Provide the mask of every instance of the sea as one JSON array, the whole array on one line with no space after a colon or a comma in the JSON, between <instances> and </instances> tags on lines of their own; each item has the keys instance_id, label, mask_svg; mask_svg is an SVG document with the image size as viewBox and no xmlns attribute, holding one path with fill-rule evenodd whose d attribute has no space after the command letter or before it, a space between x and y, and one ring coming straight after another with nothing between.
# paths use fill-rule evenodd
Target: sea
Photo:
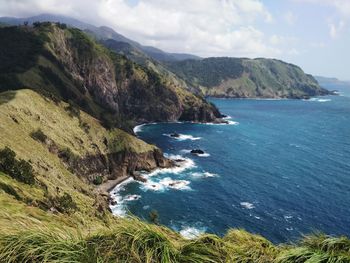
<instances>
[{"instance_id":1,"label":"sea","mask_svg":"<svg viewBox=\"0 0 350 263\"><path fill-rule=\"evenodd\" d=\"M111 191L111 195L118 203L110 207L116 216L135 215L145 220L150 220L150 211L157 211L159 223L167 226L177 231L186 238L193 238L205 232L222 236L231 228L241 228L253 233L261 235L276 243L296 241L306 234L322 232L331 235L350 235L350 87L333 85L329 89L339 89L339 95L316 97L306 100L210 99L226 117L228 124L163 123L142 125L134 128L138 137L161 148L168 157L178 161L178 167L167 169L160 169L150 173L142 172L147 181L143 183L128 179ZM204 150L204 154L191 154L192 149ZM176 132L178 137L170 136Z\"/></svg>"}]
</instances>

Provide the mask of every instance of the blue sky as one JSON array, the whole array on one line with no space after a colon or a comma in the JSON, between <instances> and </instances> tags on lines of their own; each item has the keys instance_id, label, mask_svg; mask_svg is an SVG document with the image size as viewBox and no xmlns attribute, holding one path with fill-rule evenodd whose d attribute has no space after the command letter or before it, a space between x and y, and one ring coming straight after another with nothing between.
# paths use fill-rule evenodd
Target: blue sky
<instances>
[{"instance_id":1,"label":"blue sky","mask_svg":"<svg viewBox=\"0 0 350 263\"><path fill-rule=\"evenodd\" d=\"M39 0L0 0L0 16L10 16L23 17L35 15L42 13L52 13L70 16L97 25L108 25L120 33L143 44L156 46L166 51L191 53L206 57L210 56L263 57L277 58L299 65L308 73L325 76L335 77L345 80L350 80L350 53L347 48L350 44L350 0L173 0L51 0L47 1Z\"/></svg>"}]
</instances>

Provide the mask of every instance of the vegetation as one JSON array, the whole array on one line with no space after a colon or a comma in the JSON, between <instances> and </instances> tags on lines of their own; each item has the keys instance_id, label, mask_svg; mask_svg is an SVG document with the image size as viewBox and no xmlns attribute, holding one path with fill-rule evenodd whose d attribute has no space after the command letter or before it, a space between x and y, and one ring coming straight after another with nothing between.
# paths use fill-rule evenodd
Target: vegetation
<instances>
[{"instance_id":1,"label":"vegetation","mask_svg":"<svg viewBox=\"0 0 350 263\"><path fill-rule=\"evenodd\" d=\"M30 163L26 161L21 159L19 160L16 159L16 153L6 146L4 149L0 150L0 171L6 173L12 177L13 178L21 182L23 182L27 184L34 184L35 182L35 178L33 173L33 169Z\"/></svg>"},{"instance_id":2,"label":"vegetation","mask_svg":"<svg viewBox=\"0 0 350 263\"><path fill-rule=\"evenodd\" d=\"M32 132L30 135L32 138L40 142L45 143L45 142L47 139L47 137L41 129L40 128L38 129L37 130Z\"/></svg>"},{"instance_id":3,"label":"vegetation","mask_svg":"<svg viewBox=\"0 0 350 263\"><path fill-rule=\"evenodd\" d=\"M188 240L167 228L143 222L135 218L122 219L113 226L98 233L83 234L79 231L69 231L54 229L27 230L11 234L1 232L0 237L0 261L9 263L22 262L126 262L134 263L149 262L159 263L182 262L196 263L209 262L218 263L230 262L287 263L291 262L306 263L331 263L336 262L345 263L350 261L349 244L350 240L344 237L337 238L321 235L312 235L306 237L298 243L293 245L276 246L260 236L250 234L242 230L232 230L222 238L215 235L205 234L194 239Z\"/></svg>"},{"instance_id":4,"label":"vegetation","mask_svg":"<svg viewBox=\"0 0 350 263\"><path fill-rule=\"evenodd\" d=\"M103 181L103 178L101 176L97 176L93 181L93 184L97 185L101 185Z\"/></svg>"},{"instance_id":5,"label":"vegetation","mask_svg":"<svg viewBox=\"0 0 350 263\"><path fill-rule=\"evenodd\" d=\"M0 28L0 50L6 50L6 52L0 52L0 91L30 88L51 99L58 101L63 100L69 103L68 110L73 117L79 117L79 108L102 121L106 128L121 128L130 131L131 125L137 121L162 121L175 120L180 117L182 109L191 107L193 111L201 111L196 105L202 105L205 111L212 112L216 108L200 98L187 91L175 77L171 77L170 73L164 74L159 71L157 67L146 65L141 66L120 55L105 48L79 29L69 28L62 24L44 23L35 23L33 27L28 26ZM162 68L162 72L169 72Z\"/></svg>"},{"instance_id":6,"label":"vegetation","mask_svg":"<svg viewBox=\"0 0 350 263\"><path fill-rule=\"evenodd\" d=\"M66 193L62 194L64 195L59 196L49 197L48 200L50 207L52 207L58 210L59 212L64 213L72 213L74 212L78 209L77 205L73 199L70 194Z\"/></svg>"},{"instance_id":7,"label":"vegetation","mask_svg":"<svg viewBox=\"0 0 350 263\"><path fill-rule=\"evenodd\" d=\"M277 97L300 98L311 96L328 94L328 91L320 87L315 79L311 76L306 74L297 66L273 59L267 59L261 58L255 59L222 57L220 58L209 58L201 60L187 60L167 63L168 68L185 80L188 84L206 95L222 97Z\"/></svg>"}]
</instances>

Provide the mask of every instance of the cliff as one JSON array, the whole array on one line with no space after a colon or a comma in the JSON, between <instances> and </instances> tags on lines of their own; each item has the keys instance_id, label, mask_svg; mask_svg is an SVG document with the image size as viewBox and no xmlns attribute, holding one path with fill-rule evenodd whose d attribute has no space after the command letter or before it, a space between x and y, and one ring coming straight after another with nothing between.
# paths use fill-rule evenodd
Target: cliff
<instances>
[{"instance_id":1,"label":"cliff","mask_svg":"<svg viewBox=\"0 0 350 263\"><path fill-rule=\"evenodd\" d=\"M166 64L168 68L186 81L188 85L196 89L206 96L222 97L245 98L307 98L311 96L324 95L332 94L328 90L321 88L316 80L310 75L304 73L298 66L278 60L261 58L253 59L220 57L218 58L208 58L201 60L188 60L177 62L169 62Z\"/></svg>"},{"instance_id":2,"label":"cliff","mask_svg":"<svg viewBox=\"0 0 350 263\"><path fill-rule=\"evenodd\" d=\"M154 146L150 145L119 129L106 130L98 120L64 102L57 102L42 96L31 90L19 90L0 93L0 150L7 146L16 153L17 158L29 161L34 171L36 183L34 187L39 194L30 197L32 206L39 207L42 203L44 210L52 208L45 200L45 195L59 195L59 193L69 193L78 203L78 207L83 215L90 217L95 214L94 210L88 211L89 207L99 204L101 211L108 211L108 203L106 199L102 200L95 186L107 181L134 175L135 171L145 170L150 171L157 168L173 166L172 162L163 157L161 150ZM2 183L7 185L11 181L7 181Z\"/></svg>"},{"instance_id":3,"label":"cliff","mask_svg":"<svg viewBox=\"0 0 350 263\"><path fill-rule=\"evenodd\" d=\"M124 56L115 53L98 44L90 37L78 29L68 28L62 24L39 23L32 27L6 27L0 29L0 48L7 51L0 54L0 90L17 89L28 87L48 96L52 96L67 101L71 101L95 117L104 121L105 125L109 127L122 127L128 129L135 123L157 121L174 121L181 118L190 121L214 121L217 116L217 109L202 98L193 94L174 82L162 76L153 70L139 65L131 61ZM186 118L193 115L192 119Z\"/></svg>"}]
</instances>

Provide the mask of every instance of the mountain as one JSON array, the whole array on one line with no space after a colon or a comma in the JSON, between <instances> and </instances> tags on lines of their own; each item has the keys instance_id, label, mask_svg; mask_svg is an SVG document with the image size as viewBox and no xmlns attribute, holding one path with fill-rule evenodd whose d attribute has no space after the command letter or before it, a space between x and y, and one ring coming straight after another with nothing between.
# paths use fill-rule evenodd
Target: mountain
<instances>
[{"instance_id":1,"label":"mountain","mask_svg":"<svg viewBox=\"0 0 350 263\"><path fill-rule=\"evenodd\" d=\"M12 25L23 25L26 21L30 24L37 22L57 22L64 23L68 25L82 30L86 32L95 36L99 40L103 40L112 39L119 42L123 42L128 43L133 46L141 50L146 54L152 58L157 60L164 61L177 61L187 59L200 59L200 57L194 55L188 54L168 53L154 47L141 45L141 44L135 41L131 40L116 32L112 29L108 27L104 26L98 27L78 20L73 18L59 15L49 14L43 14L35 16L26 18L0 17L0 23L4 23Z\"/></svg>"},{"instance_id":2,"label":"mountain","mask_svg":"<svg viewBox=\"0 0 350 263\"><path fill-rule=\"evenodd\" d=\"M175 62L166 62L167 67L187 82L187 84L199 90L206 96L225 97L253 98L257 97L264 98L306 98L311 96L331 94L325 89L320 87L316 80L310 75L304 73L298 66L274 59L256 58L258 59L239 58L220 57L216 58L208 58L200 60L187 60Z\"/></svg>"},{"instance_id":3,"label":"mountain","mask_svg":"<svg viewBox=\"0 0 350 263\"><path fill-rule=\"evenodd\" d=\"M68 28L63 24L52 24L47 22L38 24L33 27L26 26L8 27L0 28L0 48L7 51L0 53L0 90L19 89L25 87L33 89L41 93L56 97L65 101L71 101L109 126L115 126L129 128L136 123L144 122L185 120L192 121L213 121L220 115L217 109L202 98L191 93L175 83L163 77L152 69L141 66L129 60L124 56L112 52L96 42L83 32L78 29Z\"/></svg>"}]
</instances>

